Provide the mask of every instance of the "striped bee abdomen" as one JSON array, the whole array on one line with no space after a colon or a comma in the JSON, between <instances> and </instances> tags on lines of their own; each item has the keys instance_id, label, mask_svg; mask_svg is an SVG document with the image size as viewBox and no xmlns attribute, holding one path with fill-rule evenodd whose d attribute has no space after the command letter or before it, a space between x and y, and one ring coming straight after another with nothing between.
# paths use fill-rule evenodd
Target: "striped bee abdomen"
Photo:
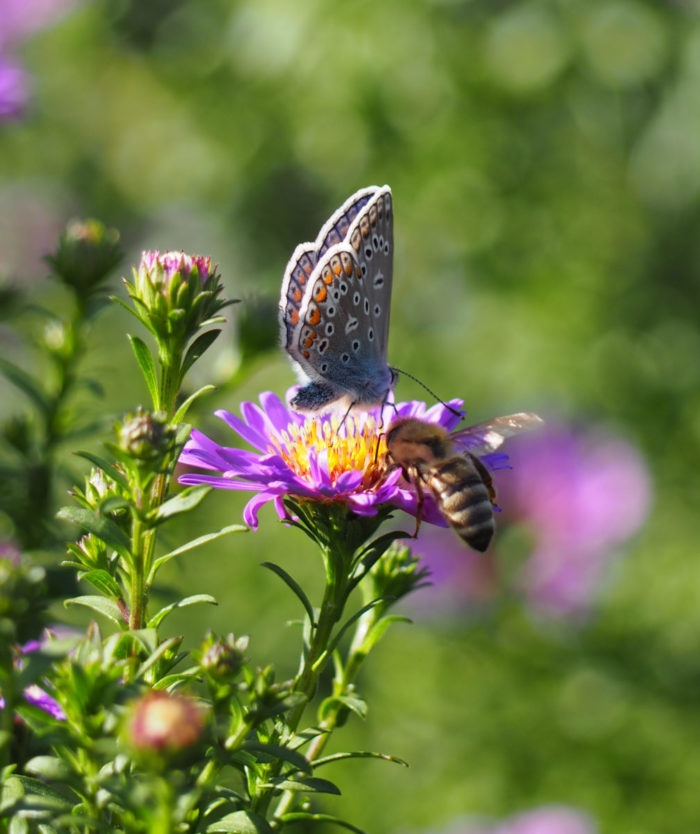
<instances>
[{"instance_id":1,"label":"striped bee abdomen","mask_svg":"<svg viewBox=\"0 0 700 834\"><path fill-rule=\"evenodd\" d=\"M478 470L467 457L460 454L430 466L428 483L442 513L458 535L470 546L483 553L488 547L495 530L494 513L487 486Z\"/></svg>"}]
</instances>

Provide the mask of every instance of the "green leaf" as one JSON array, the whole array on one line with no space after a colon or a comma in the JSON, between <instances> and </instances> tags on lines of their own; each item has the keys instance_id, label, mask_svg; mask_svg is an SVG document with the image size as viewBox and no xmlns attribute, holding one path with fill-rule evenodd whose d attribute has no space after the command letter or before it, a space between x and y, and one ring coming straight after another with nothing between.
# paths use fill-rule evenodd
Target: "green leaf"
<instances>
[{"instance_id":1,"label":"green leaf","mask_svg":"<svg viewBox=\"0 0 700 834\"><path fill-rule=\"evenodd\" d=\"M266 821L261 817L248 811L241 810L228 814L216 822L210 824L206 829L207 834L214 834L214 832L229 832L229 834L272 834L272 829Z\"/></svg>"},{"instance_id":2,"label":"green leaf","mask_svg":"<svg viewBox=\"0 0 700 834\"><path fill-rule=\"evenodd\" d=\"M119 485L126 489L129 487L128 481L124 474L119 470L110 462L105 459L86 451L78 451L75 454L88 460L95 466L101 470Z\"/></svg>"},{"instance_id":3,"label":"green leaf","mask_svg":"<svg viewBox=\"0 0 700 834\"><path fill-rule=\"evenodd\" d=\"M405 767L409 767L409 763L400 758L388 754L384 754L371 751L354 751L350 752L342 752L329 755L315 760L313 763L314 769L326 764L345 759L364 758L372 758L399 764Z\"/></svg>"},{"instance_id":4,"label":"green leaf","mask_svg":"<svg viewBox=\"0 0 700 834\"><path fill-rule=\"evenodd\" d=\"M279 819L283 823L300 821L321 822L327 822L352 831L356 834L367 834L367 832L359 828L348 822L339 819L331 815L319 813L301 812L293 812L282 815Z\"/></svg>"},{"instance_id":5,"label":"green leaf","mask_svg":"<svg viewBox=\"0 0 700 834\"><path fill-rule=\"evenodd\" d=\"M157 410L160 406L160 396L158 378L155 363L149 349L143 341L138 336L134 336L127 334L145 381L154 406Z\"/></svg>"},{"instance_id":6,"label":"green leaf","mask_svg":"<svg viewBox=\"0 0 700 834\"><path fill-rule=\"evenodd\" d=\"M157 632L153 629L140 629L138 630L130 630L110 635L104 642L103 654L106 663L116 660L124 659L133 653L134 649L148 653L153 652L157 645Z\"/></svg>"},{"instance_id":7,"label":"green leaf","mask_svg":"<svg viewBox=\"0 0 700 834\"><path fill-rule=\"evenodd\" d=\"M355 574L352 580L349 584L345 597L346 600L358 584L368 573L376 562L380 559L393 542L400 539L411 538L411 535L402 531L393 531L384 534L371 542L359 553L355 560Z\"/></svg>"},{"instance_id":8,"label":"green leaf","mask_svg":"<svg viewBox=\"0 0 700 834\"><path fill-rule=\"evenodd\" d=\"M117 524L108 518L85 508L64 507L57 513L58 517L77 525L101 539L115 550L129 562L131 558L129 539Z\"/></svg>"},{"instance_id":9,"label":"green leaf","mask_svg":"<svg viewBox=\"0 0 700 834\"><path fill-rule=\"evenodd\" d=\"M27 762L24 769L30 774L50 780L65 781L71 776L71 771L65 762L55 756L41 755L33 758Z\"/></svg>"},{"instance_id":10,"label":"green leaf","mask_svg":"<svg viewBox=\"0 0 700 834\"><path fill-rule=\"evenodd\" d=\"M50 406L48 398L35 381L28 373L0 356L0 372L12 383L26 394L42 414L48 414L50 410Z\"/></svg>"},{"instance_id":11,"label":"green leaf","mask_svg":"<svg viewBox=\"0 0 700 834\"><path fill-rule=\"evenodd\" d=\"M206 603L218 605L217 600L212 596L208 594L197 594L179 600L159 610L147 623L148 627L153 628L157 628L165 617L174 610L201 603Z\"/></svg>"},{"instance_id":12,"label":"green leaf","mask_svg":"<svg viewBox=\"0 0 700 834\"><path fill-rule=\"evenodd\" d=\"M272 780L276 789L283 790L300 792L321 793L336 795L341 795L340 789L331 781L317 777L303 777L293 778L279 777Z\"/></svg>"},{"instance_id":13,"label":"green leaf","mask_svg":"<svg viewBox=\"0 0 700 834\"><path fill-rule=\"evenodd\" d=\"M306 611L312 626L315 622L314 611L310 601L301 587L291 575L286 572L283 568L276 564L271 562L264 562L260 565L270 570L281 578L294 593L303 605Z\"/></svg>"},{"instance_id":14,"label":"green leaf","mask_svg":"<svg viewBox=\"0 0 700 834\"><path fill-rule=\"evenodd\" d=\"M101 614L114 622L122 628L126 627L126 621L118 604L114 601L100 596L84 595L79 597L65 600L64 606L78 605L90 608Z\"/></svg>"},{"instance_id":15,"label":"green leaf","mask_svg":"<svg viewBox=\"0 0 700 834\"><path fill-rule=\"evenodd\" d=\"M184 358L181 369L181 378L185 376L190 367L196 362L211 345L220 334L221 330L215 329L201 334L190 346Z\"/></svg>"},{"instance_id":16,"label":"green leaf","mask_svg":"<svg viewBox=\"0 0 700 834\"><path fill-rule=\"evenodd\" d=\"M345 633L355 621L356 621L365 613L382 602L395 599L392 597L387 597L383 596L375 599L363 607L348 619L338 631L324 652L314 664L315 668L319 666L324 662L326 657L334 651Z\"/></svg>"},{"instance_id":17,"label":"green leaf","mask_svg":"<svg viewBox=\"0 0 700 834\"><path fill-rule=\"evenodd\" d=\"M216 386L210 384L202 387L188 397L180 406L173 417L172 422L175 424L181 423L184 419L189 409L196 399L205 394L215 390Z\"/></svg>"},{"instance_id":18,"label":"green leaf","mask_svg":"<svg viewBox=\"0 0 700 834\"><path fill-rule=\"evenodd\" d=\"M212 487L204 485L197 485L188 487L159 506L155 512L151 514L150 519L159 523L169 518L192 509L197 506L212 489Z\"/></svg>"},{"instance_id":19,"label":"green leaf","mask_svg":"<svg viewBox=\"0 0 700 834\"><path fill-rule=\"evenodd\" d=\"M339 704L356 714L363 720L367 717L367 705L363 698L355 695L339 695L326 697L319 708L319 716L320 720L325 720L334 710L335 706Z\"/></svg>"},{"instance_id":20,"label":"green leaf","mask_svg":"<svg viewBox=\"0 0 700 834\"><path fill-rule=\"evenodd\" d=\"M247 741L241 745L240 749L260 753L270 757L270 761L281 760L286 761L294 765L297 769L310 774L312 773L312 765L301 753L283 746L255 741Z\"/></svg>"},{"instance_id":21,"label":"green leaf","mask_svg":"<svg viewBox=\"0 0 700 834\"><path fill-rule=\"evenodd\" d=\"M216 532L204 535L185 544L155 559L147 580L148 584L152 583L158 568L171 559L210 541L212 541L224 535L235 532L248 532L249 528L243 525L230 525Z\"/></svg>"},{"instance_id":22,"label":"green leaf","mask_svg":"<svg viewBox=\"0 0 700 834\"><path fill-rule=\"evenodd\" d=\"M117 600L122 598L122 590L114 578L105 569L94 569L80 574L79 579L87 581L100 591L107 596Z\"/></svg>"},{"instance_id":23,"label":"green leaf","mask_svg":"<svg viewBox=\"0 0 700 834\"><path fill-rule=\"evenodd\" d=\"M363 642L363 649L368 652L377 644L388 628L393 623L401 623L412 624L413 621L409 618L401 615L390 615L381 618L366 636Z\"/></svg>"},{"instance_id":24,"label":"green leaf","mask_svg":"<svg viewBox=\"0 0 700 834\"><path fill-rule=\"evenodd\" d=\"M17 774L13 774L8 782L18 782L24 792L24 796L29 797L29 796L40 797L52 803L54 807L68 811L73 807L73 803L62 793L41 781L32 777Z\"/></svg>"}]
</instances>

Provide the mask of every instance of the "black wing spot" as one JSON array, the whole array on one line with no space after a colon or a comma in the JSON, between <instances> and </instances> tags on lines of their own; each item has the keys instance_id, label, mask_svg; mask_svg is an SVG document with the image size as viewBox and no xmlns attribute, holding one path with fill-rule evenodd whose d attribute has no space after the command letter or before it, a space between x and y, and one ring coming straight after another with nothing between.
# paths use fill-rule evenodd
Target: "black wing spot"
<instances>
[{"instance_id":1,"label":"black wing spot","mask_svg":"<svg viewBox=\"0 0 700 834\"><path fill-rule=\"evenodd\" d=\"M344 363L348 363L350 359L350 355L346 353L343 353L341 357L341 361Z\"/></svg>"},{"instance_id":2,"label":"black wing spot","mask_svg":"<svg viewBox=\"0 0 700 834\"><path fill-rule=\"evenodd\" d=\"M325 374L328 370L328 365L327 363L323 363L320 367L321 372Z\"/></svg>"},{"instance_id":3,"label":"black wing spot","mask_svg":"<svg viewBox=\"0 0 700 834\"><path fill-rule=\"evenodd\" d=\"M361 296L359 292L357 291L356 291L353 296L353 303L355 306L359 304L361 300Z\"/></svg>"},{"instance_id":4,"label":"black wing spot","mask_svg":"<svg viewBox=\"0 0 700 834\"><path fill-rule=\"evenodd\" d=\"M323 339L319 344L317 349L319 354L323 354L326 350L327 349L329 344L329 340L327 339Z\"/></svg>"},{"instance_id":5,"label":"black wing spot","mask_svg":"<svg viewBox=\"0 0 700 834\"><path fill-rule=\"evenodd\" d=\"M375 340L374 339L374 333L373 328L370 327L368 331L368 339L371 341Z\"/></svg>"},{"instance_id":6,"label":"black wing spot","mask_svg":"<svg viewBox=\"0 0 700 834\"><path fill-rule=\"evenodd\" d=\"M389 255L390 251L390 247L388 242L385 242L384 247L384 251L385 255Z\"/></svg>"},{"instance_id":7,"label":"black wing spot","mask_svg":"<svg viewBox=\"0 0 700 834\"><path fill-rule=\"evenodd\" d=\"M340 294L338 290L334 290L332 294L333 299L337 302L340 298Z\"/></svg>"},{"instance_id":8,"label":"black wing spot","mask_svg":"<svg viewBox=\"0 0 700 834\"><path fill-rule=\"evenodd\" d=\"M346 282L341 282L339 286L340 290L340 292L344 295L346 295L348 291L348 286Z\"/></svg>"},{"instance_id":9,"label":"black wing spot","mask_svg":"<svg viewBox=\"0 0 700 834\"><path fill-rule=\"evenodd\" d=\"M368 247L365 248L365 255L368 260L371 260L373 253L373 252L372 248L368 246Z\"/></svg>"},{"instance_id":10,"label":"black wing spot","mask_svg":"<svg viewBox=\"0 0 700 834\"><path fill-rule=\"evenodd\" d=\"M331 323L327 323L325 329L326 335L328 336L332 336L334 332L334 325Z\"/></svg>"},{"instance_id":11,"label":"black wing spot","mask_svg":"<svg viewBox=\"0 0 700 834\"><path fill-rule=\"evenodd\" d=\"M330 317L334 316L336 311L335 307L332 306L328 306L326 310L326 315Z\"/></svg>"},{"instance_id":12,"label":"black wing spot","mask_svg":"<svg viewBox=\"0 0 700 834\"><path fill-rule=\"evenodd\" d=\"M354 340L352 344L352 348L354 352L358 352L360 348L360 344L359 340Z\"/></svg>"},{"instance_id":13,"label":"black wing spot","mask_svg":"<svg viewBox=\"0 0 700 834\"><path fill-rule=\"evenodd\" d=\"M375 234L372 239L373 248L376 250L379 249L379 240L376 234Z\"/></svg>"},{"instance_id":14,"label":"black wing spot","mask_svg":"<svg viewBox=\"0 0 700 834\"><path fill-rule=\"evenodd\" d=\"M364 310L365 314L369 314L370 307L370 303L368 298L365 298L364 303Z\"/></svg>"},{"instance_id":15,"label":"black wing spot","mask_svg":"<svg viewBox=\"0 0 700 834\"><path fill-rule=\"evenodd\" d=\"M381 315L381 308L379 304L375 304L373 311L373 312L376 318L377 317Z\"/></svg>"}]
</instances>

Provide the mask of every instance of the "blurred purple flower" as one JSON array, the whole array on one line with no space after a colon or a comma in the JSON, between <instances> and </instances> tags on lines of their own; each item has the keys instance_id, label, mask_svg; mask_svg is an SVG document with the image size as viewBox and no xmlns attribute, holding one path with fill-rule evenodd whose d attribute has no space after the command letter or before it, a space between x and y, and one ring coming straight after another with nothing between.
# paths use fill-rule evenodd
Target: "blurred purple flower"
<instances>
[{"instance_id":1,"label":"blurred purple flower","mask_svg":"<svg viewBox=\"0 0 700 834\"><path fill-rule=\"evenodd\" d=\"M469 821L457 821L449 826L442 834L596 834L597 828L588 814L563 805L549 805L514 815L498 823L475 824Z\"/></svg>"},{"instance_id":2,"label":"blurred purple flower","mask_svg":"<svg viewBox=\"0 0 700 834\"><path fill-rule=\"evenodd\" d=\"M531 550L515 581L516 589L540 613L555 616L575 616L587 613L608 565L618 555L620 546L643 525L651 500L650 476L640 453L625 441L594 433L578 433L560 424L547 422L543 430L509 439L507 447L512 470L497 476L498 502L503 511L497 517L497 526L522 525L528 529L532 542ZM496 552L476 556L450 531L422 528L417 541L410 547L430 569L433 585L414 598L414 605L424 612L465 612L465 604L473 611L494 599L505 582Z\"/></svg>"},{"instance_id":3,"label":"blurred purple flower","mask_svg":"<svg viewBox=\"0 0 700 834\"><path fill-rule=\"evenodd\" d=\"M29 77L19 64L10 57L13 50L33 33L56 21L61 15L76 5L77 0L0 0L0 122L16 120L22 116L29 96Z\"/></svg>"},{"instance_id":4,"label":"blurred purple flower","mask_svg":"<svg viewBox=\"0 0 700 834\"><path fill-rule=\"evenodd\" d=\"M23 690L24 699L30 704L36 706L56 719L62 721L66 720L66 715L59 703L37 684L31 684ZM41 650L45 642L55 635L47 629L41 640L31 640L18 648L19 654L15 660L16 667L21 669L23 665L22 656ZM0 710L5 708L5 699L0 694Z\"/></svg>"},{"instance_id":5,"label":"blurred purple flower","mask_svg":"<svg viewBox=\"0 0 700 834\"><path fill-rule=\"evenodd\" d=\"M514 470L498 483L505 519L528 525L534 542L533 551L523 570L521 580L523 589L533 605L545 613L571 615L586 612L606 567L617 554L619 546L639 529L646 518L651 499L651 482L647 468L639 452L627 442L602 434L576 432L560 424L549 423L543 432L515 439L509 449Z\"/></svg>"},{"instance_id":6,"label":"blurred purple flower","mask_svg":"<svg viewBox=\"0 0 700 834\"><path fill-rule=\"evenodd\" d=\"M33 33L57 21L62 15L70 10L77 4L77 0L0 0L0 50L4 50L23 41Z\"/></svg>"},{"instance_id":7,"label":"blurred purple flower","mask_svg":"<svg viewBox=\"0 0 700 834\"><path fill-rule=\"evenodd\" d=\"M250 451L219 445L197 430L193 430L178 463L212 471L217 474L188 473L180 476L179 481L184 484L206 484L221 488L256 492L245 508L244 521L257 528L257 512L263 504L273 501L280 518L287 517L281 500L288 495L319 501L345 502L357 515L376 515L378 505L389 503L415 516L418 501L415 491L399 480L401 473L397 470L384 479L375 461L382 461L386 446L378 425L387 426L397 416L412 416L437 423L450 431L460 419L441 403L427 410L425 403L418 401L386 405L381 418L379 409L366 413L351 413L343 421L336 415L306 417L291 410L274 394L267 392L260 395L261 406L248 402L241 403L242 420L228 411L220 410L215 414L257 451ZM424 521L441 525L445 523L430 496L426 496L423 512ZM455 409L461 408L461 400L453 400L448 404Z\"/></svg>"},{"instance_id":8,"label":"blurred purple flower","mask_svg":"<svg viewBox=\"0 0 700 834\"><path fill-rule=\"evenodd\" d=\"M29 94L29 81L27 73L15 62L0 54L0 122L16 120L22 116Z\"/></svg>"}]
</instances>

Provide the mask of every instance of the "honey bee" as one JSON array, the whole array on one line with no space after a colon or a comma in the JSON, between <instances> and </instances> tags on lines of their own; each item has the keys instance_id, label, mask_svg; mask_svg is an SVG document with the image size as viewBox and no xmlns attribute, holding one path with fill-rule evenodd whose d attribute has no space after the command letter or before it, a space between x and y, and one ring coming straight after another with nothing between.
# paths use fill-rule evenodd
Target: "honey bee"
<instances>
[{"instance_id":1,"label":"honey bee","mask_svg":"<svg viewBox=\"0 0 700 834\"><path fill-rule=\"evenodd\" d=\"M419 530L424 500L424 486L428 487L440 511L455 532L469 546L481 552L487 551L495 530L494 509L496 502L496 493L491 475L479 455L495 451L509 436L540 425L543 421L534 413L518 413L450 433L440 426L414 417L397 418L390 426L386 435L385 474L400 468L405 479L413 485L418 495L418 508L415 536Z\"/></svg>"}]
</instances>

